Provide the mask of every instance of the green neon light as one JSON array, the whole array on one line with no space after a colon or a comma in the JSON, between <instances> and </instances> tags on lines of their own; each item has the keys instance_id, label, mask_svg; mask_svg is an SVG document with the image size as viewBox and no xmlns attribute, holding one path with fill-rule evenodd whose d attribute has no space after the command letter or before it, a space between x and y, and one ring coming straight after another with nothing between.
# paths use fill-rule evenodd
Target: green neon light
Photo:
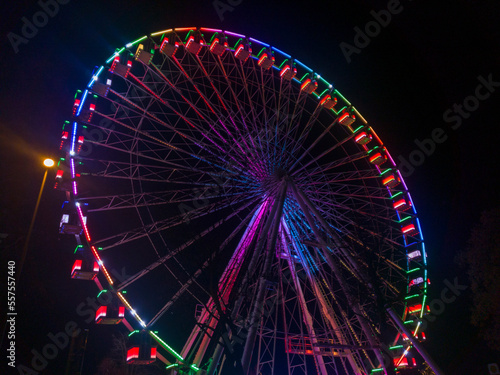
<instances>
[{"instance_id":1,"label":"green neon light","mask_svg":"<svg viewBox=\"0 0 500 375\"><path fill-rule=\"evenodd\" d=\"M180 365L176 364L170 364L172 365L168 365L166 368L167 370L174 367L178 367Z\"/></svg>"},{"instance_id":2,"label":"green neon light","mask_svg":"<svg viewBox=\"0 0 500 375\"><path fill-rule=\"evenodd\" d=\"M369 150L368 151L368 155L374 151L380 148L380 146L375 146L373 149Z\"/></svg>"},{"instance_id":3,"label":"green neon light","mask_svg":"<svg viewBox=\"0 0 500 375\"><path fill-rule=\"evenodd\" d=\"M427 297L427 295L424 295L423 301L422 304L422 309L420 314L420 318L422 318L426 308L425 304Z\"/></svg>"},{"instance_id":4,"label":"green neon light","mask_svg":"<svg viewBox=\"0 0 500 375\"><path fill-rule=\"evenodd\" d=\"M380 173L380 176L382 176L386 173L390 171L393 171L391 170L393 169L389 168L385 170Z\"/></svg>"},{"instance_id":5,"label":"green neon light","mask_svg":"<svg viewBox=\"0 0 500 375\"><path fill-rule=\"evenodd\" d=\"M372 373L380 372L385 371L381 368L379 369L372 369L371 372Z\"/></svg>"},{"instance_id":6,"label":"green neon light","mask_svg":"<svg viewBox=\"0 0 500 375\"><path fill-rule=\"evenodd\" d=\"M362 125L357 128L358 129L353 130L353 133L355 133L362 129L364 126L365 125Z\"/></svg>"},{"instance_id":7,"label":"green neon light","mask_svg":"<svg viewBox=\"0 0 500 375\"><path fill-rule=\"evenodd\" d=\"M127 291L126 290L122 290L121 293L123 294L127 294Z\"/></svg>"},{"instance_id":8,"label":"green neon light","mask_svg":"<svg viewBox=\"0 0 500 375\"><path fill-rule=\"evenodd\" d=\"M402 345L398 345L394 346L388 348L391 350L403 348L405 347Z\"/></svg>"},{"instance_id":9,"label":"green neon light","mask_svg":"<svg viewBox=\"0 0 500 375\"><path fill-rule=\"evenodd\" d=\"M404 324L410 324L414 323L414 320L407 320L409 321L405 321Z\"/></svg>"},{"instance_id":10,"label":"green neon light","mask_svg":"<svg viewBox=\"0 0 500 375\"><path fill-rule=\"evenodd\" d=\"M184 362L184 358L183 358L167 344L157 335L153 332L150 332L151 335L155 337L155 338L164 348L165 349L180 361Z\"/></svg>"},{"instance_id":11,"label":"green neon light","mask_svg":"<svg viewBox=\"0 0 500 375\"><path fill-rule=\"evenodd\" d=\"M107 291L108 290L104 289L102 290L98 293L97 298L99 298L102 293L106 293Z\"/></svg>"},{"instance_id":12,"label":"green neon light","mask_svg":"<svg viewBox=\"0 0 500 375\"><path fill-rule=\"evenodd\" d=\"M97 250L101 251L104 249L101 247L97 247Z\"/></svg>"},{"instance_id":13,"label":"green neon light","mask_svg":"<svg viewBox=\"0 0 500 375\"><path fill-rule=\"evenodd\" d=\"M420 294L416 294L409 296L405 297L405 300L411 299L411 298L420 296Z\"/></svg>"},{"instance_id":14,"label":"green neon light","mask_svg":"<svg viewBox=\"0 0 500 375\"><path fill-rule=\"evenodd\" d=\"M234 45L233 49L237 50L236 49L238 45L239 45L242 40L242 38L239 38L235 45Z\"/></svg>"},{"instance_id":15,"label":"green neon light","mask_svg":"<svg viewBox=\"0 0 500 375\"><path fill-rule=\"evenodd\" d=\"M186 41L187 41L189 37L194 31L192 28L187 34L185 40Z\"/></svg>"},{"instance_id":16,"label":"green neon light","mask_svg":"<svg viewBox=\"0 0 500 375\"><path fill-rule=\"evenodd\" d=\"M279 64L279 69L281 69L288 60L289 59L285 59L281 64L280 66Z\"/></svg>"},{"instance_id":17,"label":"green neon light","mask_svg":"<svg viewBox=\"0 0 500 375\"><path fill-rule=\"evenodd\" d=\"M135 330L131 332L130 332L128 336L129 337L133 334L139 332L139 330Z\"/></svg>"},{"instance_id":18,"label":"green neon light","mask_svg":"<svg viewBox=\"0 0 500 375\"><path fill-rule=\"evenodd\" d=\"M411 219L411 216L408 216L398 221L395 222L397 223L401 223L407 220Z\"/></svg>"},{"instance_id":19,"label":"green neon light","mask_svg":"<svg viewBox=\"0 0 500 375\"><path fill-rule=\"evenodd\" d=\"M79 248L83 248L83 245L77 245L74 251L74 255L78 250Z\"/></svg>"},{"instance_id":20,"label":"green neon light","mask_svg":"<svg viewBox=\"0 0 500 375\"><path fill-rule=\"evenodd\" d=\"M318 98L323 96L325 93L329 91L328 87L327 89L326 89L322 92L319 94Z\"/></svg>"},{"instance_id":21,"label":"green neon light","mask_svg":"<svg viewBox=\"0 0 500 375\"><path fill-rule=\"evenodd\" d=\"M416 271L418 271L421 269L418 267L416 268L415 268L406 272L407 274L412 273Z\"/></svg>"},{"instance_id":22,"label":"green neon light","mask_svg":"<svg viewBox=\"0 0 500 375\"><path fill-rule=\"evenodd\" d=\"M108 64L110 62L117 56L126 49L124 48L126 47L122 47L122 48L116 51L115 52L107 61L106 59L106 64Z\"/></svg>"},{"instance_id":23,"label":"green neon light","mask_svg":"<svg viewBox=\"0 0 500 375\"><path fill-rule=\"evenodd\" d=\"M147 36L144 36L140 38L135 41L132 42L127 44L126 46L127 48L132 46L137 43L147 38Z\"/></svg>"},{"instance_id":24,"label":"green neon light","mask_svg":"<svg viewBox=\"0 0 500 375\"><path fill-rule=\"evenodd\" d=\"M263 47L257 55L260 59L261 54L263 53L266 48L267 47Z\"/></svg>"},{"instance_id":25,"label":"green neon light","mask_svg":"<svg viewBox=\"0 0 500 375\"><path fill-rule=\"evenodd\" d=\"M403 194L403 192L399 192L393 195L391 195L390 199L392 199L398 196Z\"/></svg>"},{"instance_id":26,"label":"green neon light","mask_svg":"<svg viewBox=\"0 0 500 375\"><path fill-rule=\"evenodd\" d=\"M193 364L190 366L190 367L196 371L199 371L199 368Z\"/></svg>"},{"instance_id":27,"label":"green neon light","mask_svg":"<svg viewBox=\"0 0 500 375\"><path fill-rule=\"evenodd\" d=\"M309 76L309 73L308 73L304 74L304 76L300 79L301 83L305 78Z\"/></svg>"}]
</instances>

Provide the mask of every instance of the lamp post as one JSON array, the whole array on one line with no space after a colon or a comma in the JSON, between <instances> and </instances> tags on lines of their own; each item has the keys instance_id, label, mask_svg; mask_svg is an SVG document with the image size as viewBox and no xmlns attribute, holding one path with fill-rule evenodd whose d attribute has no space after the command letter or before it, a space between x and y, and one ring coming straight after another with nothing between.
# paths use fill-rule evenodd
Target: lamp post
<instances>
[{"instance_id":1,"label":"lamp post","mask_svg":"<svg viewBox=\"0 0 500 375\"><path fill-rule=\"evenodd\" d=\"M22 252L21 260L20 260L18 268L17 283L19 283L20 277L27 253L29 242L34 224L39 206L44 187L49 169L55 165L54 160L48 158L43 161L45 167L45 171L40 189L37 200L33 215L31 221L28 232Z\"/></svg>"}]
</instances>

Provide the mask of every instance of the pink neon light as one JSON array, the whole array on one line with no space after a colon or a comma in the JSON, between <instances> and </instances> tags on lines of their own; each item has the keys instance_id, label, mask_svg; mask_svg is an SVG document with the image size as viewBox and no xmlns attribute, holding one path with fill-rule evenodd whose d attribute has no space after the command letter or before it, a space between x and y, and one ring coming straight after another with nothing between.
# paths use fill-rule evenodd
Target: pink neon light
<instances>
[{"instance_id":1,"label":"pink neon light","mask_svg":"<svg viewBox=\"0 0 500 375\"><path fill-rule=\"evenodd\" d=\"M233 32L225 31L225 34L231 35L243 38L245 38L245 36L240 34L235 33Z\"/></svg>"},{"instance_id":2,"label":"pink neon light","mask_svg":"<svg viewBox=\"0 0 500 375\"><path fill-rule=\"evenodd\" d=\"M412 252L407 255L409 259L413 259L414 258L419 257L421 256L421 252L418 250Z\"/></svg>"}]
</instances>

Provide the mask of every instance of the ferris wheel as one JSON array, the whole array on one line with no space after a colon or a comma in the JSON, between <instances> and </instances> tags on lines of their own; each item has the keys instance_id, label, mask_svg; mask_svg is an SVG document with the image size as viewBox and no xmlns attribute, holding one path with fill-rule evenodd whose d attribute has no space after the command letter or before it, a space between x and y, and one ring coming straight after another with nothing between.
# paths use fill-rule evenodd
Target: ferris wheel
<instances>
[{"instance_id":1,"label":"ferris wheel","mask_svg":"<svg viewBox=\"0 0 500 375\"><path fill-rule=\"evenodd\" d=\"M99 290L110 298L96 312L96 324L124 323L132 333L127 362L144 365L159 358L171 374L400 374L425 362L434 365L421 345L425 337L421 320L429 311L426 303L428 283L425 248L413 200L385 145L355 107L327 80L292 56L264 42L232 32L205 28L178 28L147 35L117 50L92 76L88 86L75 97L72 119L64 124L61 143L62 154L55 186L67 193L59 232L76 236L77 246L71 277L96 281Z\"/></svg>"}]
</instances>

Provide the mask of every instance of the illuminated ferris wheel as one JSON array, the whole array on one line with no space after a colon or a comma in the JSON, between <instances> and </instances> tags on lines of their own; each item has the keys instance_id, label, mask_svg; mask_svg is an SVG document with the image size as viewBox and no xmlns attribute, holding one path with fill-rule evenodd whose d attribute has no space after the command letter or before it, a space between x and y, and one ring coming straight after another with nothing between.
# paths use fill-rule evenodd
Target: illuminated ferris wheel
<instances>
[{"instance_id":1,"label":"illuminated ferris wheel","mask_svg":"<svg viewBox=\"0 0 500 375\"><path fill-rule=\"evenodd\" d=\"M94 280L100 291L109 297L96 312L97 324L124 323L132 333L126 361L144 365L160 358L171 374L401 374L420 365L423 359L433 367L420 342L426 338L421 322L428 309L426 302L427 284L426 255L416 211L409 192L387 149L370 125L333 85L296 59L270 45L236 33L204 28L183 28L164 31L145 36L116 51L102 67L96 69L86 89L76 95L71 120L64 125L61 146L63 153L55 186L67 192L60 232L76 236L77 246L71 277ZM126 277L115 276L122 269Z\"/></svg>"}]
</instances>

